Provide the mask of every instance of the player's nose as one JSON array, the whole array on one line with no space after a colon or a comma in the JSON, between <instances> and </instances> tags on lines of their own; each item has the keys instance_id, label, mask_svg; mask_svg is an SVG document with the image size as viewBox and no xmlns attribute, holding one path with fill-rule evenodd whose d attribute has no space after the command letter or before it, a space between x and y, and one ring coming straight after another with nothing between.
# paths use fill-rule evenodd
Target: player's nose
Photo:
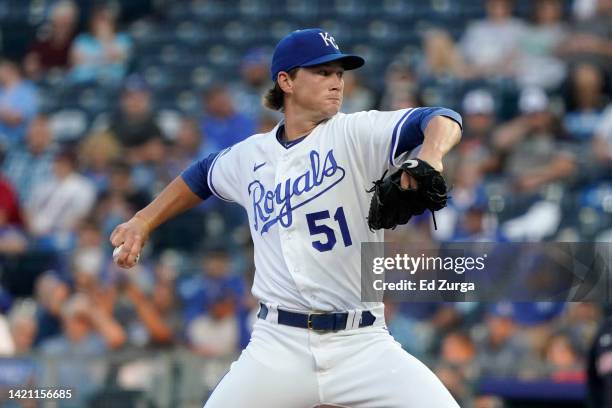
<instances>
[{"instance_id":1,"label":"player's nose","mask_svg":"<svg viewBox=\"0 0 612 408\"><path fill-rule=\"evenodd\" d=\"M343 88L344 82L342 78L336 75L333 75L334 80L333 78L331 85L330 90L335 91L341 91Z\"/></svg>"}]
</instances>

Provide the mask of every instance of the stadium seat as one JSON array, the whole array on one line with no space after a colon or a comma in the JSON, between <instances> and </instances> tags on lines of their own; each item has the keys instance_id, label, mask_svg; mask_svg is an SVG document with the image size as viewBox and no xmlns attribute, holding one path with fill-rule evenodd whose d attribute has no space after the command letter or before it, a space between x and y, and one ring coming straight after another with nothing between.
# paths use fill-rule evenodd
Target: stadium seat
<instances>
[{"instance_id":1,"label":"stadium seat","mask_svg":"<svg viewBox=\"0 0 612 408\"><path fill-rule=\"evenodd\" d=\"M177 93L175 101L176 106L183 112L187 114L195 114L199 113L200 107L199 97L193 92L187 90Z\"/></svg>"},{"instance_id":2,"label":"stadium seat","mask_svg":"<svg viewBox=\"0 0 612 408\"><path fill-rule=\"evenodd\" d=\"M203 66L196 66L191 73L191 83L195 88L200 89L204 89L212 83L214 76L211 70Z\"/></svg>"},{"instance_id":3,"label":"stadium seat","mask_svg":"<svg viewBox=\"0 0 612 408\"><path fill-rule=\"evenodd\" d=\"M64 109L51 114L50 117L50 124L54 137L55 141L62 143L75 141L85 134L88 128L88 120L87 115L83 110L73 109Z\"/></svg>"},{"instance_id":4,"label":"stadium seat","mask_svg":"<svg viewBox=\"0 0 612 408\"><path fill-rule=\"evenodd\" d=\"M161 129L163 133L167 139L174 140L179 129L182 115L175 110L163 109L158 112L158 122Z\"/></svg>"}]
</instances>

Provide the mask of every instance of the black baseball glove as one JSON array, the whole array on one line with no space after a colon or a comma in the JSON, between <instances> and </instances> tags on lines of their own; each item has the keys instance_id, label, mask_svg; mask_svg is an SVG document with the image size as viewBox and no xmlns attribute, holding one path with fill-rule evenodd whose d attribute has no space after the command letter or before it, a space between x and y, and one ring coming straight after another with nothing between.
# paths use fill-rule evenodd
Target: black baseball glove
<instances>
[{"instance_id":1,"label":"black baseball glove","mask_svg":"<svg viewBox=\"0 0 612 408\"><path fill-rule=\"evenodd\" d=\"M406 161L397 172L386 178L386 170L380 180L373 182L374 186L366 192L374 192L370 205L368 220L370 230L387 229L393 229L398 225L407 223L413 215L420 215L426 210L430 210L432 214L446 206L448 197L447 185L442 175L425 161L418 159L412 159ZM402 189L400 182L402 171L410 174L419 185L416 189ZM437 227L434 215L434 226Z\"/></svg>"}]
</instances>

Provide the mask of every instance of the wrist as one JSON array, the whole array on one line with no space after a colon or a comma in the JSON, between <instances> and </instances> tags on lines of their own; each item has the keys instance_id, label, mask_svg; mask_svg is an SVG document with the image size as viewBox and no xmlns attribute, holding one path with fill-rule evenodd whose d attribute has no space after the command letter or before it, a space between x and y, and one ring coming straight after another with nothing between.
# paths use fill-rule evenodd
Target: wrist
<instances>
[{"instance_id":1,"label":"wrist","mask_svg":"<svg viewBox=\"0 0 612 408\"><path fill-rule=\"evenodd\" d=\"M437 154L429 152L422 152L417 155L417 158L425 162L431 166L436 170L441 173L443 171L442 154L440 153Z\"/></svg>"},{"instance_id":2,"label":"wrist","mask_svg":"<svg viewBox=\"0 0 612 408\"><path fill-rule=\"evenodd\" d=\"M133 220L135 220L141 223L144 228L146 236L147 235L148 236L152 230L150 221L141 214L137 213L133 216Z\"/></svg>"}]
</instances>

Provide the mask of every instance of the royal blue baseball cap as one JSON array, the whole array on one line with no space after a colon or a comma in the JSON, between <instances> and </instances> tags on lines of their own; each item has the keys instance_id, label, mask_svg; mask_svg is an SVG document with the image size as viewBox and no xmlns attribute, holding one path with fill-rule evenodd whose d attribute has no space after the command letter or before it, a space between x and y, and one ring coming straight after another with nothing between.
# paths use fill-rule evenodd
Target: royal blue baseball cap
<instances>
[{"instance_id":1,"label":"royal blue baseball cap","mask_svg":"<svg viewBox=\"0 0 612 408\"><path fill-rule=\"evenodd\" d=\"M352 70L360 67L366 62L363 58L356 55L345 54L341 52L333 36L327 32L319 28L314 28L294 31L282 39L277 45L274 51L271 66L271 77L273 81L276 81L278 73L282 71L286 72L294 68L301 67L308 67L323 64L334 61L341 61L345 70Z\"/></svg>"}]
</instances>

